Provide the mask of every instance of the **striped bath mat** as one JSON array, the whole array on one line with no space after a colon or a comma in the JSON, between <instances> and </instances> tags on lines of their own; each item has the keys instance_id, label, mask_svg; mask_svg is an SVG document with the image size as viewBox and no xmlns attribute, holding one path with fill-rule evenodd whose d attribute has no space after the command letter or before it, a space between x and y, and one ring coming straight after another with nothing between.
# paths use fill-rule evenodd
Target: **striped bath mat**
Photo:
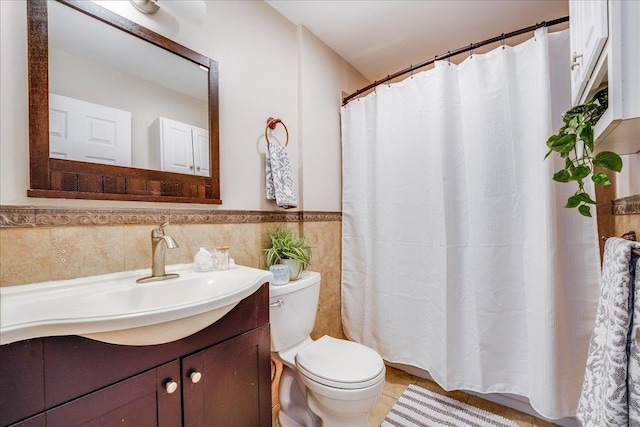
<instances>
[{"instance_id":1,"label":"striped bath mat","mask_svg":"<svg viewBox=\"0 0 640 427\"><path fill-rule=\"evenodd\" d=\"M414 385L410 385L394 405L384 421L382 422L381 427L414 427L457 426L492 427L496 426L505 427L517 427L516 423L507 419L450 398L429 391Z\"/></svg>"}]
</instances>

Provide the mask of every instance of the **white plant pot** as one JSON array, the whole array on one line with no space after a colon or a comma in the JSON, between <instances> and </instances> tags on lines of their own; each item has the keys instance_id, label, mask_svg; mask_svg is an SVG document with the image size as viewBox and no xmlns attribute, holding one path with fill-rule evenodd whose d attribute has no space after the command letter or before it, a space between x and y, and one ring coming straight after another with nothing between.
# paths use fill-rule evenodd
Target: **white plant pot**
<instances>
[{"instance_id":1,"label":"white plant pot","mask_svg":"<svg viewBox=\"0 0 640 427\"><path fill-rule=\"evenodd\" d=\"M281 259L281 263L288 265L290 274L290 280L296 280L300 278L304 270L302 263L300 261L291 259Z\"/></svg>"}]
</instances>

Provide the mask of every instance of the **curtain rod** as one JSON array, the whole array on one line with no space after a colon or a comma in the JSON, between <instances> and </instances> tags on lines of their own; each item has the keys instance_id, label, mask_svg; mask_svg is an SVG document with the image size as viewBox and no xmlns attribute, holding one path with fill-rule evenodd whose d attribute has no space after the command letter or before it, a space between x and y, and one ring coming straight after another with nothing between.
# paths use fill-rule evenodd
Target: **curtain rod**
<instances>
[{"instance_id":1,"label":"curtain rod","mask_svg":"<svg viewBox=\"0 0 640 427\"><path fill-rule=\"evenodd\" d=\"M523 34L534 31L542 27L549 27L560 24L565 22L569 22L569 16L559 18L549 21L544 21L540 23L508 33L504 33L498 36L476 43L471 44L446 53L442 55L437 55L433 58L422 62L416 65L412 65L391 75L387 75L384 79L375 81L372 83L343 98L343 106L359 95L381 84L385 83L405 74L434 63L437 60L442 60L473 50L477 48Z\"/></svg>"}]
</instances>

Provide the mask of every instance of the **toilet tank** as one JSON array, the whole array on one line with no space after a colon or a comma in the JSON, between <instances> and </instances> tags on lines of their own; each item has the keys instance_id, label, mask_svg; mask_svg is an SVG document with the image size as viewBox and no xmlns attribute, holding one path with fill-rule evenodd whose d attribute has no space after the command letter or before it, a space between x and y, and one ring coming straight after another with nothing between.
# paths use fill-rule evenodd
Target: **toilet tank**
<instances>
[{"instance_id":1,"label":"toilet tank","mask_svg":"<svg viewBox=\"0 0 640 427\"><path fill-rule=\"evenodd\" d=\"M302 278L292 281L285 285L270 285L269 290L271 337L271 351L279 352L299 344L309 337L314 325L318 303L321 275L316 272L304 272Z\"/></svg>"}]
</instances>

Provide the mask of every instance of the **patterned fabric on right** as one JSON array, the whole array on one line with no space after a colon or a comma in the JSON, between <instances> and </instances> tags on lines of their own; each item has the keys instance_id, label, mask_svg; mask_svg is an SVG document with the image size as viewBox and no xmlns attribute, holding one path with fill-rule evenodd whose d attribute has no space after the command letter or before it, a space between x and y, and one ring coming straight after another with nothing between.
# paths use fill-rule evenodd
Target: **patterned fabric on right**
<instances>
[{"instance_id":1,"label":"patterned fabric on right","mask_svg":"<svg viewBox=\"0 0 640 427\"><path fill-rule=\"evenodd\" d=\"M618 238L610 238L606 241L602 273L600 298L590 345L582 391L577 412L577 418L584 427L620 427L625 426L640 427L640 339L638 335L640 327L640 277L638 256L632 253L632 249L640 249L640 243Z\"/></svg>"}]
</instances>

